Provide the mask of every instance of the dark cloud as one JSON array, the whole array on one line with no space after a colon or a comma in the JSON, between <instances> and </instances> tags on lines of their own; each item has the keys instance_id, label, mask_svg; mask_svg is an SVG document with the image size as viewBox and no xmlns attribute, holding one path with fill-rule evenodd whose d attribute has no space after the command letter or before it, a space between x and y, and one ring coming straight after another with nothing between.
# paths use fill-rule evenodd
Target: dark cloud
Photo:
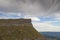
<instances>
[{"instance_id":1,"label":"dark cloud","mask_svg":"<svg viewBox=\"0 0 60 40\"><path fill-rule=\"evenodd\" d=\"M40 16L44 16L53 15L58 13L59 15L60 13L57 12L60 11L60 0L0 0L0 11L5 12L22 12L27 15ZM55 13L56 11L57 13Z\"/></svg>"}]
</instances>

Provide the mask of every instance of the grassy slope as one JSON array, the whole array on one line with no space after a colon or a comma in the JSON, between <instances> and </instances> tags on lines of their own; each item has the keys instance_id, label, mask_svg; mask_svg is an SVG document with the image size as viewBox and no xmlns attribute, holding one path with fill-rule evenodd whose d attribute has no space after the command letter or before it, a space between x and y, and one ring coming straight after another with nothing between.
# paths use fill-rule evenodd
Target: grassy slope
<instances>
[{"instance_id":1,"label":"grassy slope","mask_svg":"<svg viewBox=\"0 0 60 40\"><path fill-rule=\"evenodd\" d=\"M5 26L0 26L0 40L5 40L3 39L8 40L30 40L28 39L32 40L39 39L39 38L43 38L43 36L38 33L33 27L31 23L20 23L20 25L18 26L13 25ZM4 23L3 21L0 21L0 25Z\"/></svg>"}]
</instances>

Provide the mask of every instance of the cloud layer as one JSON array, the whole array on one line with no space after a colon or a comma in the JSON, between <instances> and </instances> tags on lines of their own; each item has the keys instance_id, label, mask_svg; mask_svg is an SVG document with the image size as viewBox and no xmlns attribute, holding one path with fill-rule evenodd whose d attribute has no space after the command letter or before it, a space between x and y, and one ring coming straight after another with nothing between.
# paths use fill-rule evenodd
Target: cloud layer
<instances>
[{"instance_id":1,"label":"cloud layer","mask_svg":"<svg viewBox=\"0 0 60 40\"><path fill-rule=\"evenodd\" d=\"M55 14L58 14L60 15L60 11L59 13L60 9L60 0L0 0L0 11L3 12L9 12L7 13L12 12L16 13L19 12L27 15L36 16L55 16ZM57 13L55 13L55 12L56 12Z\"/></svg>"},{"instance_id":2,"label":"cloud layer","mask_svg":"<svg viewBox=\"0 0 60 40\"><path fill-rule=\"evenodd\" d=\"M55 32L60 30L60 27L59 27L60 25L59 26L56 26L57 24L60 24L60 0L0 0L0 19L16 19L16 18L22 18L23 15L23 18L28 18L29 19L29 18L32 19L32 21L33 23L32 23L33 25L38 31L55 31ZM57 21L59 21L57 22ZM52 23L53 22L53 23ZM57 22L57 23L56 22ZM59 23L58 22L59 22ZM53 24L53 25L52 25Z\"/></svg>"},{"instance_id":3,"label":"cloud layer","mask_svg":"<svg viewBox=\"0 0 60 40\"><path fill-rule=\"evenodd\" d=\"M33 25L36 30L40 32L60 32L60 26L56 26L51 24L52 23L46 22L42 22L44 23L38 22L32 22Z\"/></svg>"},{"instance_id":4,"label":"cloud layer","mask_svg":"<svg viewBox=\"0 0 60 40\"><path fill-rule=\"evenodd\" d=\"M0 19L18 19L22 17L21 13L2 13L1 11L0 15Z\"/></svg>"}]
</instances>

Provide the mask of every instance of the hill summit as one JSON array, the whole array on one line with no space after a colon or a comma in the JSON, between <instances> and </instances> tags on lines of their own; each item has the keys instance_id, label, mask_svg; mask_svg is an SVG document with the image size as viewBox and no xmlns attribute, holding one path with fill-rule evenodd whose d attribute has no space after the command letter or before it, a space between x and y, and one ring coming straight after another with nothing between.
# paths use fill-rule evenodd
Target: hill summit
<instances>
[{"instance_id":1,"label":"hill summit","mask_svg":"<svg viewBox=\"0 0 60 40\"><path fill-rule=\"evenodd\" d=\"M0 19L0 40L43 40L45 38L43 36L34 29L32 23L31 24L31 19Z\"/></svg>"}]
</instances>

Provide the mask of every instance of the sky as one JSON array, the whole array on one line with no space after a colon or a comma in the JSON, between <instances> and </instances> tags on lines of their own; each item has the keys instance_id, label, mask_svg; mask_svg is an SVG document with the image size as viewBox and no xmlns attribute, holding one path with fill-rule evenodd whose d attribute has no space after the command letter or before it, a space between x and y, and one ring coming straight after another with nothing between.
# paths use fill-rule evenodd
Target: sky
<instances>
[{"instance_id":1,"label":"sky","mask_svg":"<svg viewBox=\"0 0 60 40\"><path fill-rule=\"evenodd\" d=\"M52 32L60 32L60 0L0 0L0 19L21 19L19 18L31 19L32 21L32 23L35 29L40 32L47 32L45 31Z\"/></svg>"}]
</instances>

